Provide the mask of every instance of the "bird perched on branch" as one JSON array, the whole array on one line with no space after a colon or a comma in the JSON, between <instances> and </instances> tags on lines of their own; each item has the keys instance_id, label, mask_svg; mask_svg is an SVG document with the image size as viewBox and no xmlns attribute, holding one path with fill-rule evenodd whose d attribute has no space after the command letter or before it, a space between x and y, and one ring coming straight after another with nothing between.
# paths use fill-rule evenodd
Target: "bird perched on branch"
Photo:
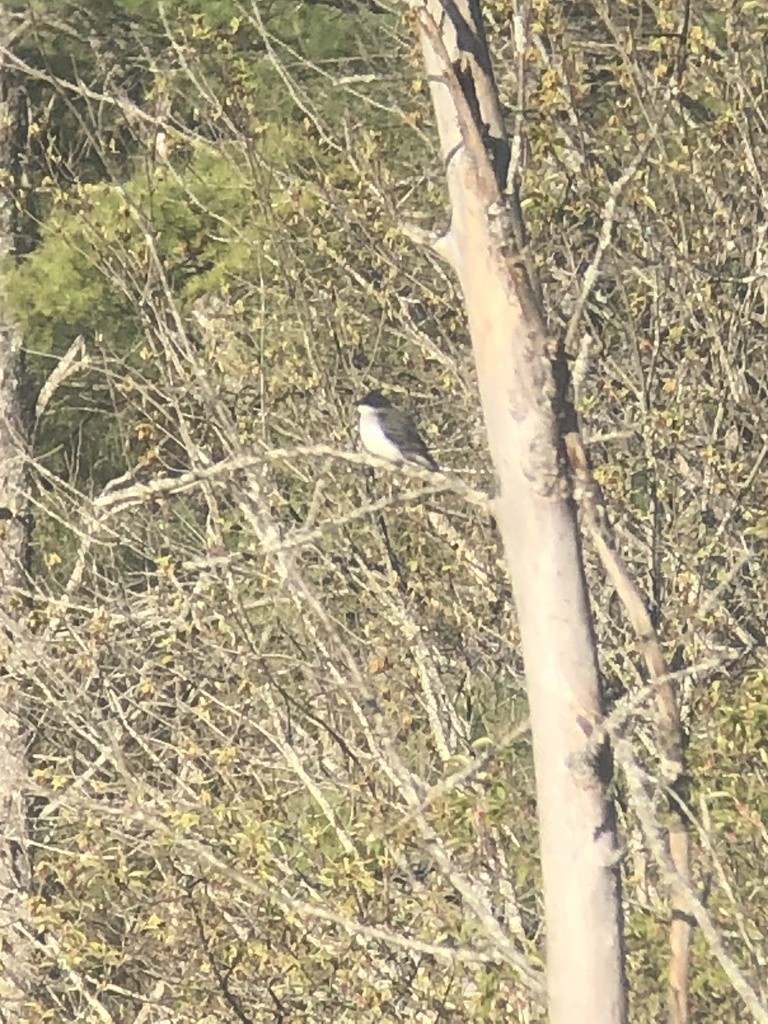
<instances>
[{"instance_id":1,"label":"bird perched on branch","mask_svg":"<svg viewBox=\"0 0 768 1024\"><path fill-rule=\"evenodd\" d=\"M397 409L379 391L372 391L358 403L360 436L363 446L369 453L395 465L409 464L435 472L439 469L411 418L405 413Z\"/></svg>"}]
</instances>

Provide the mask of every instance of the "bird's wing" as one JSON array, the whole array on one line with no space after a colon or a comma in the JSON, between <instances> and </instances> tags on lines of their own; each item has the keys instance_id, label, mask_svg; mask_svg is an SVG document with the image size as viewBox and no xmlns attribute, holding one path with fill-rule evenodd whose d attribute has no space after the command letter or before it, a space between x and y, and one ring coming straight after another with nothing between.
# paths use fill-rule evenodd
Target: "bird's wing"
<instances>
[{"instance_id":1,"label":"bird's wing","mask_svg":"<svg viewBox=\"0 0 768 1024\"><path fill-rule=\"evenodd\" d=\"M407 421L404 425L403 430L403 437L401 445L405 451L419 455L430 464L437 469L437 465L415 424L408 416Z\"/></svg>"},{"instance_id":2,"label":"bird's wing","mask_svg":"<svg viewBox=\"0 0 768 1024\"><path fill-rule=\"evenodd\" d=\"M411 417L407 417L403 425L403 443L410 449L422 452L427 452L426 445Z\"/></svg>"},{"instance_id":3,"label":"bird's wing","mask_svg":"<svg viewBox=\"0 0 768 1024\"><path fill-rule=\"evenodd\" d=\"M395 415L386 420L385 431L392 440L402 449L420 453L425 450L425 445L414 422L407 414L397 410Z\"/></svg>"}]
</instances>

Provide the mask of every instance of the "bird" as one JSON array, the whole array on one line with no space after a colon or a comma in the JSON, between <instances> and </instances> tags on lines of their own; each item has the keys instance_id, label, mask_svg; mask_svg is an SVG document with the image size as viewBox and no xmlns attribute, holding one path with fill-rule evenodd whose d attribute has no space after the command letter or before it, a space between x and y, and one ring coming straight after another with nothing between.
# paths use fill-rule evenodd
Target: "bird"
<instances>
[{"instance_id":1,"label":"bird","mask_svg":"<svg viewBox=\"0 0 768 1024\"><path fill-rule=\"evenodd\" d=\"M369 453L395 465L409 464L438 473L439 468L420 435L412 419L405 413L398 409L379 391L372 391L358 402L360 436L363 446Z\"/></svg>"}]
</instances>

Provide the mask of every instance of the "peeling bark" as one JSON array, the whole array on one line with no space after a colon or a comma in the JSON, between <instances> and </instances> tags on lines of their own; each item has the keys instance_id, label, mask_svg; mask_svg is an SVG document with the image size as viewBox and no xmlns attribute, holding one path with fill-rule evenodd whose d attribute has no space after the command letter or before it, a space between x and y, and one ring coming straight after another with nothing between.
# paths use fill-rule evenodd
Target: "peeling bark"
<instances>
[{"instance_id":1,"label":"peeling bark","mask_svg":"<svg viewBox=\"0 0 768 1024\"><path fill-rule=\"evenodd\" d=\"M519 618L532 723L547 936L547 988L551 1023L595 1021L620 1023L626 1020L626 987L623 966L621 905L614 814L606 791L611 762L605 746L598 757L589 755L590 741L603 716L595 646L574 506L564 456L552 363L556 351L547 334L523 263L514 250L513 213L504 194L506 163L499 155L509 151L477 1L440 4L430 0L415 8L445 164L452 214L451 227L441 247L457 273L466 305L490 450L499 480L499 493L495 508Z\"/></svg>"}]
</instances>

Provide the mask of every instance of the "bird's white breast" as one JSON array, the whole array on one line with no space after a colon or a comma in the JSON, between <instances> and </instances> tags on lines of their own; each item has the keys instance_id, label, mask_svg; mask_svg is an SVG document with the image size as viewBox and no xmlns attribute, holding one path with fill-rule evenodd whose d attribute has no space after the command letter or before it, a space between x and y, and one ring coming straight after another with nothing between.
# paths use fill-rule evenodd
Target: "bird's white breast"
<instances>
[{"instance_id":1,"label":"bird's white breast","mask_svg":"<svg viewBox=\"0 0 768 1024\"><path fill-rule=\"evenodd\" d=\"M396 462L401 461L402 456L398 448L387 438L380 425L376 410L364 407L359 410L360 414L359 429L362 443L366 450L377 457Z\"/></svg>"}]
</instances>

